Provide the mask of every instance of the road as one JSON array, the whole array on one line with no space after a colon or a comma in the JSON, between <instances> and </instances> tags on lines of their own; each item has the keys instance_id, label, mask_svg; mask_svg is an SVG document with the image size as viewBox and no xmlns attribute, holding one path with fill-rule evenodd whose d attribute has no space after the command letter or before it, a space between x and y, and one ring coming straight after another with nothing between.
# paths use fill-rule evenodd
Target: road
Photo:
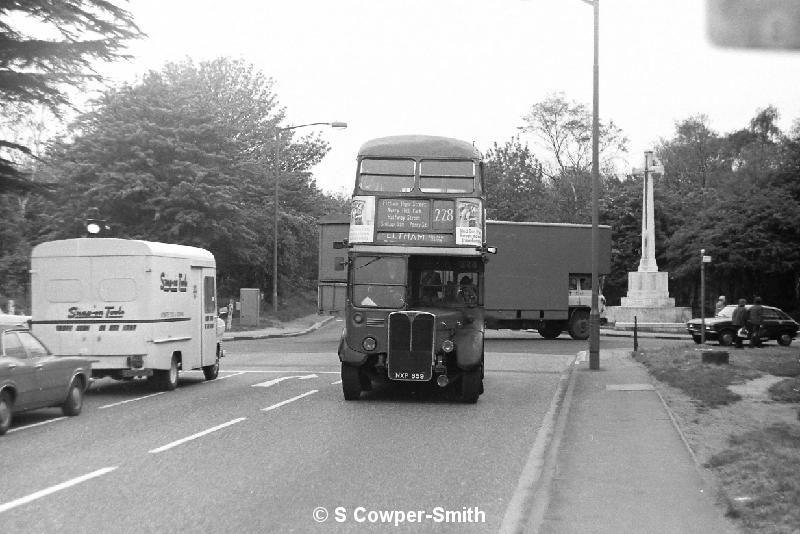
<instances>
[{"instance_id":1,"label":"road","mask_svg":"<svg viewBox=\"0 0 800 534\"><path fill-rule=\"evenodd\" d=\"M454 396L432 388L409 388L399 384L380 385L356 402L343 401L335 351L341 324L334 323L303 337L229 342L218 380L204 381L201 372L182 372L179 388L172 392L152 392L140 381L125 383L104 379L93 384L86 397L83 413L78 418L63 418L56 408L18 415L10 432L0 439L0 523L6 532L358 532L379 527L396 532L496 532L504 518L544 417L570 363L587 344L565 337L548 342L535 334L496 333L487 343L485 393L475 405L461 404ZM631 339L603 339L602 348L630 346Z\"/></svg>"}]
</instances>

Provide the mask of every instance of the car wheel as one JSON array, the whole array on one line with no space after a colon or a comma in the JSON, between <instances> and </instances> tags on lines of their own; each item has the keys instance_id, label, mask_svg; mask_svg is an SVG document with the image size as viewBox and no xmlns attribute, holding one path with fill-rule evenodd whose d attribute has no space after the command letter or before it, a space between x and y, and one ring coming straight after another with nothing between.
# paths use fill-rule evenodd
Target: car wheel
<instances>
[{"instance_id":1,"label":"car wheel","mask_svg":"<svg viewBox=\"0 0 800 534\"><path fill-rule=\"evenodd\" d=\"M734 340L734 332L727 330L720 332L718 340L721 346L729 346L733 344Z\"/></svg>"},{"instance_id":2,"label":"car wheel","mask_svg":"<svg viewBox=\"0 0 800 534\"><path fill-rule=\"evenodd\" d=\"M82 384L79 378L75 376L70 384L67 396L61 407L63 414L67 416L78 416L81 412L83 403L84 391Z\"/></svg>"},{"instance_id":3,"label":"car wheel","mask_svg":"<svg viewBox=\"0 0 800 534\"><path fill-rule=\"evenodd\" d=\"M693 341L697 344L701 344L702 340L702 337L699 335L692 335L692 337Z\"/></svg>"},{"instance_id":4,"label":"car wheel","mask_svg":"<svg viewBox=\"0 0 800 534\"><path fill-rule=\"evenodd\" d=\"M777 341L782 346L788 346L791 344L792 340L793 339L791 335L787 334L783 333L785 334L780 334Z\"/></svg>"},{"instance_id":5,"label":"car wheel","mask_svg":"<svg viewBox=\"0 0 800 534\"><path fill-rule=\"evenodd\" d=\"M3 392L0 395L0 435L5 434L9 429L11 425L13 405L10 394Z\"/></svg>"}]
</instances>

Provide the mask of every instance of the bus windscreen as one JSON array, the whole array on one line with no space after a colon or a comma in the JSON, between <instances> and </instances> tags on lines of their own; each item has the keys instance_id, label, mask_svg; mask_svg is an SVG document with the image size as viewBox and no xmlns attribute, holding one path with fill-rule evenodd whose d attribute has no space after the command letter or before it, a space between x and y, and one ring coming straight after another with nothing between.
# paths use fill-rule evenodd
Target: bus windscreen
<instances>
[{"instance_id":1,"label":"bus windscreen","mask_svg":"<svg viewBox=\"0 0 800 534\"><path fill-rule=\"evenodd\" d=\"M425 193L472 193L474 189L475 165L473 161L446 161L422 160L420 167L420 190Z\"/></svg>"},{"instance_id":2,"label":"bus windscreen","mask_svg":"<svg viewBox=\"0 0 800 534\"><path fill-rule=\"evenodd\" d=\"M366 158L361 161L359 176L360 187L363 191L378 192L411 192L414 186L415 172L415 161L406 159L376 159Z\"/></svg>"}]
</instances>

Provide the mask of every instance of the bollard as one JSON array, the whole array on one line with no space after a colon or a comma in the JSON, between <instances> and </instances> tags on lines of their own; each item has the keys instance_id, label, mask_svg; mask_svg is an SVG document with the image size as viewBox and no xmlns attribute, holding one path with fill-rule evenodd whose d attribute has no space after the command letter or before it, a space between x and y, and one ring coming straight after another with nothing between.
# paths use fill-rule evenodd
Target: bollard
<instances>
[{"instance_id":1,"label":"bollard","mask_svg":"<svg viewBox=\"0 0 800 534\"><path fill-rule=\"evenodd\" d=\"M634 348L634 352L638 352L638 325L637 316L634 316L634 327L633 332Z\"/></svg>"}]
</instances>

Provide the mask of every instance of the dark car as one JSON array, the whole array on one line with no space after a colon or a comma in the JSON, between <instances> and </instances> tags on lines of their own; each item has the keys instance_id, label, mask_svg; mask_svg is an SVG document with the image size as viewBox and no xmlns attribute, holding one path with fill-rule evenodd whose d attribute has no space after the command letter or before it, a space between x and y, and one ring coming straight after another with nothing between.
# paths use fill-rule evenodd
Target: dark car
<instances>
[{"instance_id":1,"label":"dark car","mask_svg":"<svg viewBox=\"0 0 800 534\"><path fill-rule=\"evenodd\" d=\"M776 340L781 346L789 346L796 335L800 326L796 321L780 309L763 305L763 322L760 332L761 341ZM732 315L737 306L731 305L725 307L714 317L705 319L705 338L712 341L717 340L720 345L728 346L734 343L737 328L732 323ZM687 322L687 329L695 343L701 343L701 318L696 318ZM745 307L749 310L750 304Z\"/></svg>"},{"instance_id":2,"label":"dark car","mask_svg":"<svg viewBox=\"0 0 800 534\"><path fill-rule=\"evenodd\" d=\"M91 360L79 357L52 355L42 343L27 329L0 327L0 435L5 434L10 427L13 414L34 409L55 406L60 406L64 415L76 416L81 412L84 394L88 386L91 375Z\"/></svg>"}]
</instances>

